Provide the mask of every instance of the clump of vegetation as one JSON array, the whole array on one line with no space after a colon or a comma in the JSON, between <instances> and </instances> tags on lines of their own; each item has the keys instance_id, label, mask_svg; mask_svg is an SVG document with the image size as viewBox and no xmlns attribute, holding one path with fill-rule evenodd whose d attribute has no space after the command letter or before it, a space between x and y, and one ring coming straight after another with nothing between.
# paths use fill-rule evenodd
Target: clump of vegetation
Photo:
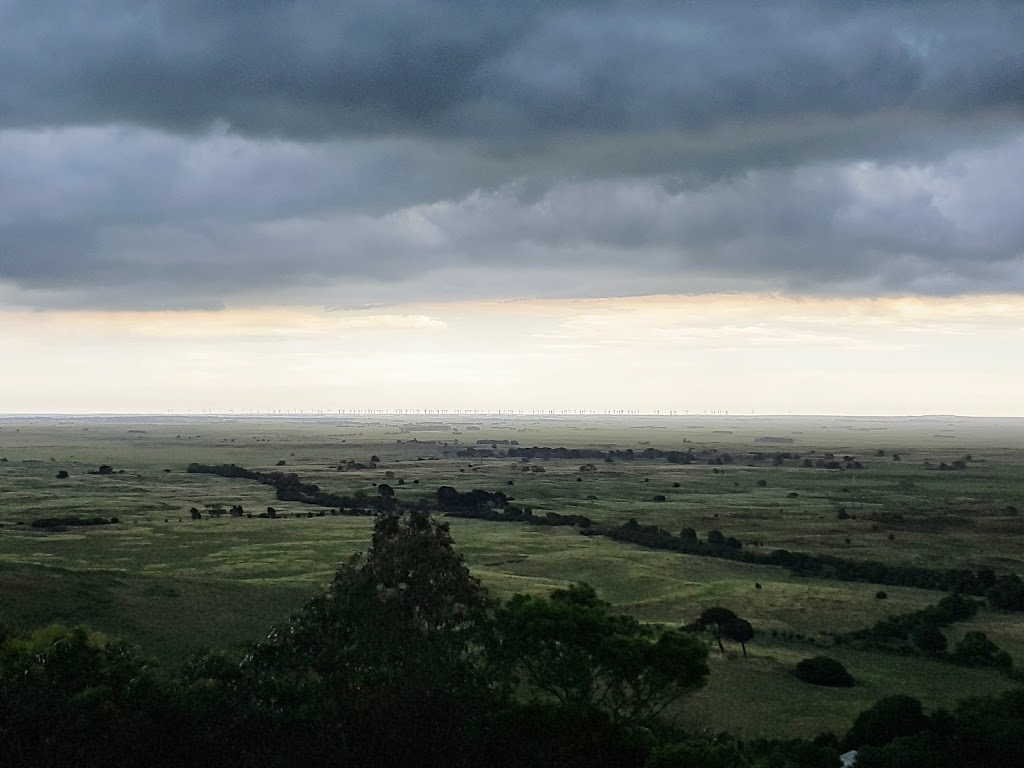
<instances>
[{"instance_id":1,"label":"clump of vegetation","mask_svg":"<svg viewBox=\"0 0 1024 768\"><path fill-rule=\"evenodd\" d=\"M574 708L596 708L607 713L615 722L646 722L687 693L703 686L708 674L706 644L679 630L658 630L631 617L611 614L609 603L599 599L593 588L583 582L552 593L549 599L517 594L498 614L499 662L515 669L517 681L535 696L548 697Z\"/></svg>"},{"instance_id":2,"label":"clump of vegetation","mask_svg":"<svg viewBox=\"0 0 1024 768\"><path fill-rule=\"evenodd\" d=\"M951 662L966 666L994 666L1009 669L1014 665L1009 654L989 639L985 633L980 631L968 631L949 656Z\"/></svg>"},{"instance_id":3,"label":"clump of vegetation","mask_svg":"<svg viewBox=\"0 0 1024 768\"><path fill-rule=\"evenodd\" d=\"M851 749L858 748L883 746L898 738L912 736L921 732L929 726L929 720L923 711L921 702L907 695L896 695L883 698L859 715L844 739L844 745Z\"/></svg>"},{"instance_id":4,"label":"clump of vegetation","mask_svg":"<svg viewBox=\"0 0 1024 768\"><path fill-rule=\"evenodd\" d=\"M851 687L855 684L855 680L841 663L836 659L825 656L817 656L800 660L794 670L794 674L798 679L811 684L829 687Z\"/></svg>"},{"instance_id":5,"label":"clump of vegetation","mask_svg":"<svg viewBox=\"0 0 1024 768\"><path fill-rule=\"evenodd\" d=\"M83 527L115 524L119 521L117 517L108 518L97 516L88 517L75 515L53 517L36 519L31 523L31 527L41 529L61 529L69 527Z\"/></svg>"},{"instance_id":6,"label":"clump of vegetation","mask_svg":"<svg viewBox=\"0 0 1024 768\"><path fill-rule=\"evenodd\" d=\"M968 632L952 653L947 653L948 641L940 629L954 623L972 619L979 609L979 602L955 594L944 597L938 604L919 611L887 617L879 621L872 627L842 636L843 641L870 650L879 650L911 655L925 655L943 661L966 666L993 666L1007 668L1012 667L1012 659L982 632L974 631ZM879 592L876 597L885 593Z\"/></svg>"}]
</instances>

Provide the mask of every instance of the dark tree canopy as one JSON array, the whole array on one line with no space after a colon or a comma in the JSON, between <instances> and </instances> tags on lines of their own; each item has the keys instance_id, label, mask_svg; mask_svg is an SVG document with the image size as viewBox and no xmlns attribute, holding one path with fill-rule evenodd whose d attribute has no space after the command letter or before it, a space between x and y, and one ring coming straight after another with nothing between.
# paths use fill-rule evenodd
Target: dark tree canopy
<instances>
[{"instance_id":1,"label":"dark tree canopy","mask_svg":"<svg viewBox=\"0 0 1024 768\"><path fill-rule=\"evenodd\" d=\"M721 630L722 635L727 639L740 643L743 651L743 655L746 656L745 644L753 639L755 633L753 628L749 621L741 618L737 618L724 624Z\"/></svg>"},{"instance_id":2,"label":"dark tree canopy","mask_svg":"<svg viewBox=\"0 0 1024 768\"><path fill-rule=\"evenodd\" d=\"M845 742L851 749L867 746L881 746L887 744L897 737L914 735L928 727L928 719L925 715L920 701L907 695L895 695L881 699L858 716L845 738Z\"/></svg>"},{"instance_id":3,"label":"dark tree canopy","mask_svg":"<svg viewBox=\"0 0 1024 768\"><path fill-rule=\"evenodd\" d=\"M430 749L457 742L458 731L479 712L489 711L493 692L492 679L484 673L483 650L493 605L484 588L469 572L461 555L455 552L447 524L434 522L426 513L414 511L402 516L388 513L377 518L368 554L354 556L336 575L327 593L311 599L287 624L276 628L266 642L255 647L242 666L263 706L272 710L294 699L312 701L321 726L317 738L337 741L343 723L350 750L354 732L364 734L368 740L380 737L383 722L392 723L386 744L377 747L381 761L410 765L416 751L422 764L438 763L440 755L429 756Z\"/></svg>"},{"instance_id":4,"label":"dark tree canopy","mask_svg":"<svg viewBox=\"0 0 1024 768\"><path fill-rule=\"evenodd\" d=\"M911 639L914 645L922 652L928 655L940 656L945 652L947 645L947 639L936 624L927 623L923 623L913 629L911 633Z\"/></svg>"},{"instance_id":5,"label":"dark tree canopy","mask_svg":"<svg viewBox=\"0 0 1024 768\"><path fill-rule=\"evenodd\" d=\"M706 662L707 646L692 636L677 630L660 631L629 616L610 614L609 607L588 584L575 584L564 590L556 590L548 599L518 594L499 613L499 659L519 676L524 684L536 693L574 707L595 707L608 713L616 721L640 721L654 717L685 694L702 687L709 672Z\"/></svg>"},{"instance_id":6,"label":"dark tree canopy","mask_svg":"<svg viewBox=\"0 0 1024 768\"><path fill-rule=\"evenodd\" d=\"M732 622L736 621L739 617L731 610L720 606L714 606L703 611L698 618L697 625L702 629L706 629L710 627L719 646L721 652L724 653L724 647L722 643L722 638L723 628Z\"/></svg>"},{"instance_id":7,"label":"dark tree canopy","mask_svg":"<svg viewBox=\"0 0 1024 768\"><path fill-rule=\"evenodd\" d=\"M822 656L817 656L805 659L797 663L794 673L798 679L811 684L829 687L852 687L855 683L854 679L839 661L830 657Z\"/></svg>"},{"instance_id":8,"label":"dark tree canopy","mask_svg":"<svg viewBox=\"0 0 1024 768\"><path fill-rule=\"evenodd\" d=\"M139 743L148 743L153 737L163 703L149 662L127 645L81 627L71 629L54 625L20 638L0 630L0 765L98 765L133 766L145 764L136 757Z\"/></svg>"}]
</instances>

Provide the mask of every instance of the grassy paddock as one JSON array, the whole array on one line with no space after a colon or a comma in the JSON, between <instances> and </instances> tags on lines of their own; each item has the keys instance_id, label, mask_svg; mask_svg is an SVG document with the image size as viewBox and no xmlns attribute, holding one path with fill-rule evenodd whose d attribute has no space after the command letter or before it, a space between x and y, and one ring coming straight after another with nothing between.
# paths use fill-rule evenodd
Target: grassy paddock
<instances>
[{"instance_id":1,"label":"grassy paddock","mask_svg":"<svg viewBox=\"0 0 1024 768\"><path fill-rule=\"evenodd\" d=\"M370 517L307 517L312 507L277 501L270 486L185 472L188 463L233 463L259 470L285 469L337 493L374 495L378 483L392 484L401 499L429 498L439 485L504 491L520 505L620 524L632 517L674 532L692 526L702 538L715 529L765 551L784 548L901 564L1019 570L1024 551L1024 488L1024 433L1018 420L933 419L901 420L716 417L635 418L505 417L360 417L337 415L318 419L0 417L0 508L0 618L25 627L51 622L82 623L128 638L173 666L200 647L236 647L257 639L328 582L337 566L369 543ZM796 577L781 569L646 550L575 530L451 519L453 536L475 574L499 597L521 592L541 594L574 581L589 581L614 607L648 621L685 625L711 605L723 605L750 619L757 633L748 658L713 651L710 686L685 702L681 716L695 726L753 735L808 735L825 728L843 731L855 713L883 695L908 691L930 707L950 705L964 695L1002 691L1008 680L989 670L967 670L925 661L828 647L826 633L856 630L889 615L919 610L942 597L929 591L884 587L888 599L878 600L876 586ZM467 446L503 452L513 440L522 445L715 451L732 455L731 465L670 465L663 461L593 462L596 469L580 470L585 461L457 456ZM788 674L798 659L821 652L841 658L861 684L847 692L813 688ZM1024 619L984 610L973 620L947 631L952 642L969 629L981 629L1024 664ZM68 515L117 517L117 524L59 530L32 528L33 520ZM274 505L281 519L208 517L211 507L237 505L254 514ZM853 457L864 469L830 470L803 466L828 455ZM963 470L937 469L969 455ZM113 474L89 474L103 464L112 466ZM775 463L778 451L798 456ZM204 519L192 521L191 507L201 510Z\"/></svg>"}]
</instances>

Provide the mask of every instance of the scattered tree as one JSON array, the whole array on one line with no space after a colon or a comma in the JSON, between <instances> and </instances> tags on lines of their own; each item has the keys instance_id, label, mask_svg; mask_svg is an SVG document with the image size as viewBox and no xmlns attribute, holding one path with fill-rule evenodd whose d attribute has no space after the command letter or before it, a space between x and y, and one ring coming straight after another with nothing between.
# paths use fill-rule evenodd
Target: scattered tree
<instances>
[{"instance_id":1,"label":"scattered tree","mask_svg":"<svg viewBox=\"0 0 1024 768\"><path fill-rule=\"evenodd\" d=\"M714 637L717 642L721 652L724 653L724 647L722 643L723 628L727 625L738 620L739 617L732 611L726 608L716 606L704 610L697 619L697 626L702 629L712 628Z\"/></svg>"},{"instance_id":2,"label":"scattered tree","mask_svg":"<svg viewBox=\"0 0 1024 768\"><path fill-rule=\"evenodd\" d=\"M725 638L741 644L744 658L746 655L745 644L754 638L754 631L752 625L746 619L737 618L732 621L728 622L722 626L721 633Z\"/></svg>"}]
</instances>

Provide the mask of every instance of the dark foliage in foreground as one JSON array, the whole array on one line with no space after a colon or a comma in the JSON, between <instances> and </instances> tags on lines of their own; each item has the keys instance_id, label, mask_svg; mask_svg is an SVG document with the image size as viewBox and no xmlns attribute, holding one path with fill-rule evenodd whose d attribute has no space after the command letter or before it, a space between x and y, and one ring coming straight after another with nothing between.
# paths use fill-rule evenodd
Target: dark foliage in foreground
<instances>
[{"instance_id":1,"label":"dark foliage in foreground","mask_svg":"<svg viewBox=\"0 0 1024 768\"><path fill-rule=\"evenodd\" d=\"M918 766L934 768L1013 768L1020 765L1020 757L1024 752L1024 690L1015 690L993 697L969 699L961 703L952 713L940 710L928 717L922 713L920 703L910 697L902 696L885 698L860 715L845 740L845 746L859 746L857 768L910 768Z\"/></svg>"},{"instance_id":2,"label":"dark foliage in foreground","mask_svg":"<svg viewBox=\"0 0 1024 768\"><path fill-rule=\"evenodd\" d=\"M833 737L788 742L699 737L680 732L656 715L707 678L707 645L692 634L646 626L629 617L614 616L588 585L575 585L545 598L521 596L500 607L469 573L461 556L454 551L448 529L422 512L379 516L369 552L341 567L330 587L238 660L213 652L195 659L175 677L163 676L133 648L83 629L50 628L25 635L0 628L0 764L7 768L35 766L171 767L205 765L278 768L332 766L494 766L498 768L684 768L835 768L841 744ZM955 712L924 716L915 700L880 703L859 718L845 741L863 749L866 766L928 765L999 768L1024 750L1024 692L966 703Z\"/></svg>"}]
</instances>

